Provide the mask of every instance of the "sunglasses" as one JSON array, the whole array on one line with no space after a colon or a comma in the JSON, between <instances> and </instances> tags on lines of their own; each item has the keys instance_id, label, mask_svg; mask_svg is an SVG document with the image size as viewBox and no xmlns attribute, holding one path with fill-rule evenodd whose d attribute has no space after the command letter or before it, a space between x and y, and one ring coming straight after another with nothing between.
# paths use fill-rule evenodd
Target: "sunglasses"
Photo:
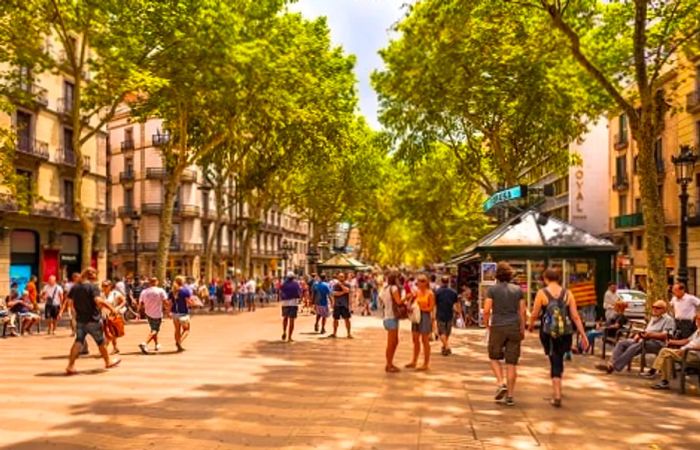
<instances>
[{"instance_id":1,"label":"sunglasses","mask_svg":"<svg viewBox=\"0 0 700 450\"><path fill-rule=\"evenodd\" d=\"M663 307L659 306L652 306L652 309L664 309Z\"/></svg>"}]
</instances>

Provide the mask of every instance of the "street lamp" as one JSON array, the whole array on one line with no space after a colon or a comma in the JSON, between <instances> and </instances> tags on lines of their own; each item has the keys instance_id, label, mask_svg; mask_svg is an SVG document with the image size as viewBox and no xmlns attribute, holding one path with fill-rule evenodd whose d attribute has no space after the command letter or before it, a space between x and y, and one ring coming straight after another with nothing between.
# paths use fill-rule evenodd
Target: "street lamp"
<instances>
[{"instance_id":1,"label":"street lamp","mask_svg":"<svg viewBox=\"0 0 700 450\"><path fill-rule=\"evenodd\" d=\"M286 277L286 272L288 271L288 267L287 260L291 258L289 254L293 249L292 244L290 243L285 239L284 240L283 238L282 243L280 248L282 256L283 263L284 261L283 271Z\"/></svg>"},{"instance_id":2,"label":"street lamp","mask_svg":"<svg viewBox=\"0 0 700 450\"><path fill-rule=\"evenodd\" d=\"M694 167L697 157L690 145L682 145L678 155L671 158L676 172L676 181L681 187L681 192L679 196L680 202L680 228L679 251L679 264L677 280L681 283L687 284L688 278L688 247L687 224L688 195L687 188L693 179Z\"/></svg>"},{"instance_id":3,"label":"street lamp","mask_svg":"<svg viewBox=\"0 0 700 450\"><path fill-rule=\"evenodd\" d=\"M310 272L313 273L317 272L316 265L318 261L319 256L319 252L317 250L315 245L311 245L306 255L309 267Z\"/></svg>"},{"instance_id":4,"label":"street lamp","mask_svg":"<svg viewBox=\"0 0 700 450\"><path fill-rule=\"evenodd\" d=\"M139 223L141 219L141 216L138 211L134 210L130 214L125 221L126 224L131 224L132 226L134 258L134 277L139 276L138 269L138 263L139 233Z\"/></svg>"}]
</instances>

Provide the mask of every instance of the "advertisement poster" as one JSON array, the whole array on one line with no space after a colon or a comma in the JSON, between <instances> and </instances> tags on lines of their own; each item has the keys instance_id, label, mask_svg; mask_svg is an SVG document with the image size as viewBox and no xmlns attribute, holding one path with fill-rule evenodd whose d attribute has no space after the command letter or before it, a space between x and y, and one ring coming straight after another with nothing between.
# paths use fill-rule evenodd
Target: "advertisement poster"
<instances>
[{"instance_id":1,"label":"advertisement poster","mask_svg":"<svg viewBox=\"0 0 700 450\"><path fill-rule=\"evenodd\" d=\"M482 284L491 285L496 283L496 273L497 263L493 262L482 262L481 265L481 280Z\"/></svg>"},{"instance_id":2,"label":"advertisement poster","mask_svg":"<svg viewBox=\"0 0 700 450\"><path fill-rule=\"evenodd\" d=\"M24 290L31 276L31 266L29 265L16 264L10 266L10 278L11 284L16 282L18 285L18 292L21 294Z\"/></svg>"}]
</instances>

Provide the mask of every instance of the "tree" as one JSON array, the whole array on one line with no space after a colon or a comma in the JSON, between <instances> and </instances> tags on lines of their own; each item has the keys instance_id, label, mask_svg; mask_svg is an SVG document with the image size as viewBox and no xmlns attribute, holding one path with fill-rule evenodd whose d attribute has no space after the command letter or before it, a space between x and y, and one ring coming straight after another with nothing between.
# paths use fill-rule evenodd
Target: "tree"
<instances>
[{"instance_id":1,"label":"tree","mask_svg":"<svg viewBox=\"0 0 700 450\"><path fill-rule=\"evenodd\" d=\"M642 0L615 2L580 0L563 1L557 0L525 0L517 3L525 8L520 17L539 11L550 21L557 32L547 34L555 40L559 52L570 54L604 92L612 98L620 111L627 116L632 136L638 146L638 171L640 182L649 278L649 305L657 300L666 298L666 280L664 234L664 215L657 184L657 174L654 156L654 143L663 128L666 115L670 110L664 77L665 73L679 63L678 54L685 48L700 45L700 0L682 0L653 2Z\"/></svg>"},{"instance_id":2,"label":"tree","mask_svg":"<svg viewBox=\"0 0 700 450\"><path fill-rule=\"evenodd\" d=\"M0 7L0 63L5 63L6 69L0 73L0 92L13 98L30 95L23 86L32 82L31 75L44 71L60 71L74 81L72 96L63 97L57 106L60 113L66 115L72 131L71 142L66 142L67 149L64 158L75 165L73 176L74 191L72 208L82 227L82 264L85 268L91 264L93 235L95 231L96 216L83 206L84 148L103 129L127 94L141 86L146 81L141 74L140 67L149 55L149 45L140 45L141 53L132 47L142 36L139 20L132 20L146 7L145 0L106 0L98 2L83 0L7 0Z\"/></svg>"},{"instance_id":3,"label":"tree","mask_svg":"<svg viewBox=\"0 0 700 450\"><path fill-rule=\"evenodd\" d=\"M543 21L511 19L519 7L501 2L454 0L428 0L414 4L407 15L396 27L400 37L380 52L387 69L373 73L372 81L380 97L381 121L391 132L399 146L397 155L409 162L415 162L434 150L436 142L452 150L459 163L462 175L490 194L500 186L517 184L526 170L545 161L556 162L561 169L569 166L570 158L567 145L584 131L587 119L604 99L587 93L578 73L567 66L555 43L537 36L543 28Z\"/></svg>"}]
</instances>

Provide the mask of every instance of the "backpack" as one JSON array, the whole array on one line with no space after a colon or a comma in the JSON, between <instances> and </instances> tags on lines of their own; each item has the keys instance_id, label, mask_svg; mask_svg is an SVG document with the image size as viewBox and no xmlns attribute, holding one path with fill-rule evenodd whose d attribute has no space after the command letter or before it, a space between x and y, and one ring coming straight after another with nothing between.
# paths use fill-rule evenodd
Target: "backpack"
<instances>
[{"instance_id":1,"label":"backpack","mask_svg":"<svg viewBox=\"0 0 700 450\"><path fill-rule=\"evenodd\" d=\"M545 309L542 320L542 332L554 339L567 335L573 334L573 325L570 317L568 303L566 300L567 292L563 287L558 298L555 299L547 289L543 290L548 299L548 303Z\"/></svg>"}]
</instances>

